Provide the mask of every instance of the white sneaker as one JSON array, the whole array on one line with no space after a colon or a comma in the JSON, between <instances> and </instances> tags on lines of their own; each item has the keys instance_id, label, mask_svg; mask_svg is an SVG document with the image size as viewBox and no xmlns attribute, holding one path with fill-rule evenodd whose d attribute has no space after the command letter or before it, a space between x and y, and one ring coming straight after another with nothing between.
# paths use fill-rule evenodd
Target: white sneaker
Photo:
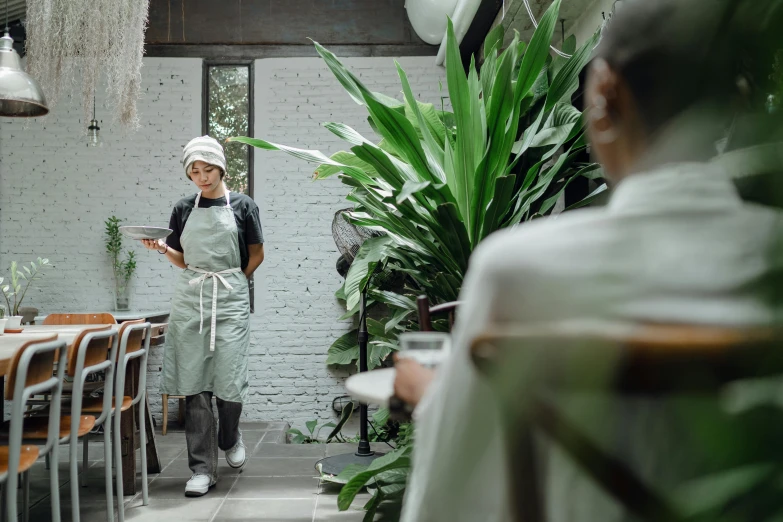
<instances>
[{"instance_id":1,"label":"white sneaker","mask_svg":"<svg viewBox=\"0 0 783 522\"><path fill-rule=\"evenodd\" d=\"M185 489L185 495L188 497L199 497L205 495L214 484L215 486L216 482L211 475L203 474L194 474L187 483Z\"/></svg>"},{"instance_id":2,"label":"white sneaker","mask_svg":"<svg viewBox=\"0 0 783 522\"><path fill-rule=\"evenodd\" d=\"M225 457L228 464L233 468L242 468L246 462L246 449L243 441L241 429L239 432L239 438L235 446L225 452Z\"/></svg>"}]
</instances>

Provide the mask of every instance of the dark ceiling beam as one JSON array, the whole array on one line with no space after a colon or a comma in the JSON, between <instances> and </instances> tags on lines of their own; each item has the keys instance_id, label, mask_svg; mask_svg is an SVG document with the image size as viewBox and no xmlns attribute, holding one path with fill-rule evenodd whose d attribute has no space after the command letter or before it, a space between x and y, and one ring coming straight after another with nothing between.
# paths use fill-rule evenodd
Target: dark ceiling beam
<instances>
[{"instance_id":1,"label":"dark ceiling beam","mask_svg":"<svg viewBox=\"0 0 783 522\"><path fill-rule=\"evenodd\" d=\"M503 0L482 0L480 5L472 22L460 45L461 57L466 68L470 64L471 56L476 55L476 62L480 63L480 58L477 54L481 47L495 20L503 5Z\"/></svg>"},{"instance_id":2,"label":"dark ceiling beam","mask_svg":"<svg viewBox=\"0 0 783 522\"><path fill-rule=\"evenodd\" d=\"M250 60L267 58L308 57L319 57L313 44L303 45L248 45L188 44L146 44L145 49L145 57L180 57L201 58L211 60ZM339 57L387 57L410 56L436 56L439 47L424 44L418 45L340 45L326 45L326 47Z\"/></svg>"}]
</instances>

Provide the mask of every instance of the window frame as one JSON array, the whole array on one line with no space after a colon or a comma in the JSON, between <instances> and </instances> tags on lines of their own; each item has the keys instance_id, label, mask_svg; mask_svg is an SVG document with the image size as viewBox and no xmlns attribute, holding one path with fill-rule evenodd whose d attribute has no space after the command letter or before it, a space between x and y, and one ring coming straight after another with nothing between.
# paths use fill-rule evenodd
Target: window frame
<instances>
[{"instance_id":1,"label":"window frame","mask_svg":"<svg viewBox=\"0 0 783 522\"><path fill-rule=\"evenodd\" d=\"M212 60L204 59L202 67L202 135L207 135L209 130L209 69L212 67L229 66L248 67L248 136L253 136L254 132L254 121L255 117L254 104L254 60ZM248 147L248 196L254 200L254 189L255 185L254 176L254 147ZM254 274L249 281L249 286L250 312L254 313L255 309Z\"/></svg>"}]
</instances>

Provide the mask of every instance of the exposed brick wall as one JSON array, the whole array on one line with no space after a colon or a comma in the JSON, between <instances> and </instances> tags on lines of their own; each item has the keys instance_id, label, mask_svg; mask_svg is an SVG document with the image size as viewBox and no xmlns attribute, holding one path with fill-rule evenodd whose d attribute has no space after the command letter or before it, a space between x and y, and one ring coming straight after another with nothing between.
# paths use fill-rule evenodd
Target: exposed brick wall
<instances>
[{"instance_id":1,"label":"exposed brick wall","mask_svg":"<svg viewBox=\"0 0 783 522\"><path fill-rule=\"evenodd\" d=\"M112 310L112 278L103 240L104 220L113 214L132 222L166 225L173 203L194 189L184 176L179 162L183 144L201 132L202 60L149 58L143 63L144 94L138 105L143 129L127 134L111 123L98 92L98 117L107 116L101 123L103 148L87 148L79 97L64 99L43 123L0 120L0 265L5 273L11 260L25 261L47 256L55 266L25 300L25 304L38 307L42 312ZM256 277L256 311L251 320L251 394L244 413L248 420L284 420L299 426L311 418L331 418L331 398L344 393L344 373L325 367L326 350L333 340L351 328L351 323L336 321L343 311L333 295L341 280L334 267L338 255L330 232L334 211L346 207L347 188L337 179L311 182L312 166L277 152L255 151L255 198L261 208L267 257ZM319 124L326 121L343 121L373 139L366 118L366 110L353 102L319 59L264 59L255 62L255 136L288 145L322 150L326 155L347 147ZM129 244L139 255L133 307L145 309L168 309L176 270L158 255ZM346 59L346 64L373 90L400 97L400 84L392 58ZM446 71L435 66L432 57L400 59L420 100L440 103L439 83ZM159 374L163 351L158 347L150 356L149 392L154 414L160 416Z\"/></svg>"}]
</instances>

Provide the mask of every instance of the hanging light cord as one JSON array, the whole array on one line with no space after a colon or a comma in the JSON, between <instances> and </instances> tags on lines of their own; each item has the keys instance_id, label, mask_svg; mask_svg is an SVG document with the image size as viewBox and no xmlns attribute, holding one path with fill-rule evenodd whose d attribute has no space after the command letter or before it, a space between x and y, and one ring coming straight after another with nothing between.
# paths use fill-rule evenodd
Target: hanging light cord
<instances>
[{"instance_id":1,"label":"hanging light cord","mask_svg":"<svg viewBox=\"0 0 783 522\"><path fill-rule=\"evenodd\" d=\"M7 35L10 32L9 29L9 0L6 0L5 6L6 8L6 18L5 31Z\"/></svg>"}]
</instances>

